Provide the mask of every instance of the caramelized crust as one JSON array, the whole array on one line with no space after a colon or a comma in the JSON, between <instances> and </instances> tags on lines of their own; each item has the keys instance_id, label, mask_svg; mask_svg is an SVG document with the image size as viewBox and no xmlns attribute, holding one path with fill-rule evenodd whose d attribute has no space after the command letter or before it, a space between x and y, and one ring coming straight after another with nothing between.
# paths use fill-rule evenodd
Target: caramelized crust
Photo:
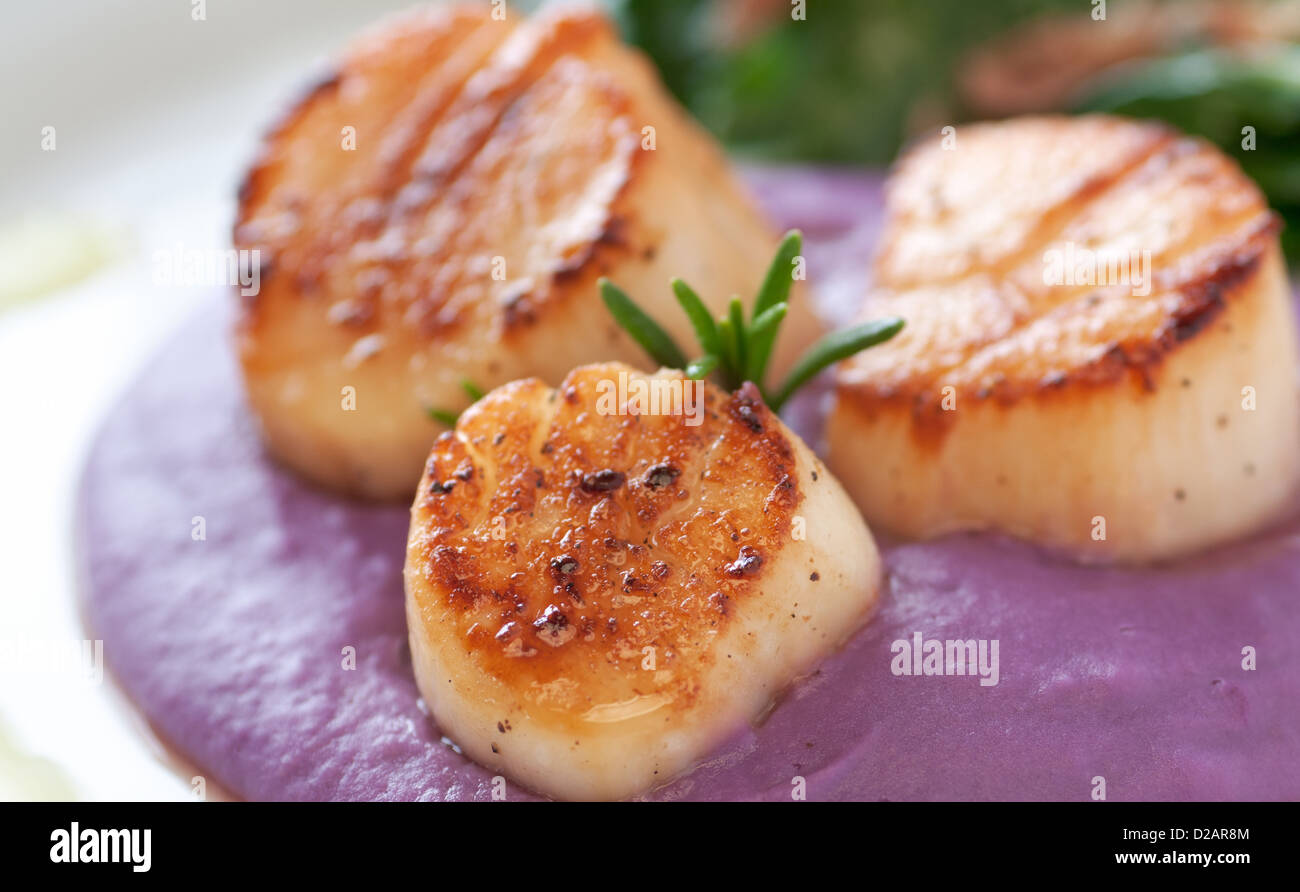
<instances>
[{"instance_id":1,"label":"caramelized crust","mask_svg":"<svg viewBox=\"0 0 1300 892\"><path fill-rule=\"evenodd\" d=\"M609 22L593 11L554 9L527 20L495 21L487 4L424 9L386 22L355 44L332 77L311 92L271 136L242 190L235 245L261 253L261 292L242 303L237 343L246 385L271 453L306 475L337 489L373 497L408 499L438 428L427 410L465 407L464 380L484 390L527 376L555 384L575 365L611 360L646 364L646 353L613 322L599 300L596 279L606 274L631 293L681 343L691 343L691 327L666 286L673 275L685 278L719 314L731 295L756 292L777 239L736 181L717 145L666 95L649 60L620 44ZM798 284L773 357L773 374L780 375L819 333L816 316Z\"/></svg>"},{"instance_id":2,"label":"caramelized crust","mask_svg":"<svg viewBox=\"0 0 1300 892\"><path fill-rule=\"evenodd\" d=\"M900 336L843 364L839 376L841 397L864 411L879 403L911 405L919 431L932 431L956 420L955 413L942 411L943 394L1010 405L1024 397L1083 387L1157 387L1156 367L1218 315L1237 288L1249 280L1276 239L1278 222L1256 187L1217 149L1154 124L1096 116L1079 118L1036 118L959 128L951 150L937 140L922 145L901 161L888 195L888 222L875 267L876 286L863 315L900 314L908 323ZM1074 267L1071 258L1086 264L1085 250L1100 258L1091 283L1081 274L1073 285L1055 271ZM1113 258L1122 270L1150 271L1149 283L1120 279L1104 267Z\"/></svg>"},{"instance_id":3,"label":"caramelized crust","mask_svg":"<svg viewBox=\"0 0 1300 892\"><path fill-rule=\"evenodd\" d=\"M555 282L590 262L597 250L613 251L614 206L639 154L640 128L630 116L630 99L607 75L580 61L584 48L599 39L612 40L606 21L594 16L551 17L525 28L490 19L484 8L421 11L399 28L387 28L360 42L332 78L313 91L269 140L263 158L241 187L237 247L260 250L271 268L261 295L247 306L243 325L255 330L267 304L302 296L324 304L329 322L356 335L390 331L421 340L443 340L468 320L508 328L527 320L556 295ZM342 149L342 126L355 128L355 149ZM505 275L492 276L494 258Z\"/></svg>"},{"instance_id":4,"label":"caramelized crust","mask_svg":"<svg viewBox=\"0 0 1300 892\"><path fill-rule=\"evenodd\" d=\"M954 143L928 142L903 160L888 194L889 215L864 315L899 314L907 327L892 341L847 360L837 371L837 400L827 424L828 461L872 525L920 538L964 530L996 529L1088 561L1150 561L1172 558L1249 533L1286 511L1300 482L1300 404L1295 395L1300 352L1276 217L1234 163L1211 146L1154 124L1093 116L1032 118L960 128Z\"/></svg>"},{"instance_id":5,"label":"caramelized crust","mask_svg":"<svg viewBox=\"0 0 1300 892\"><path fill-rule=\"evenodd\" d=\"M610 704L672 702L675 710L690 709L698 692L701 674L715 661L731 658L713 647L733 616L761 587L773 559L791 540L791 520L802 499L791 444L755 391L726 395L707 387L704 423L690 427L686 415L621 415L596 412L601 382L616 381L620 367L595 366L576 369L556 391L535 380L518 381L497 390L468 410L455 435L445 434L436 443L413 509L412 572L425 583L416 602L426 621L457 641L478 670L500 681L522 699L525 708L593 723ZM648 647L656 652L657 672L638 672Z\"/></svg>"},{"instance_id":6,"label":"caramelized crust","mask_svg":"<svg viewBox=\"0 0 1300 892\"><path fill-rule=\"evenodd\" d=\"M847 495L812 452L765 407L752 384L731 395L667 369L647 376L621 363L573 369L555 390L532 378L504 385L478 402L435 444L414 502L405 569L406 603L413 669L421 693L440 731L485 767L544 794L564 798L621 798L667 782L764 712L786 687L862 625L877 601L882 567L873 539Z\"/></svg>"}]
</instances>

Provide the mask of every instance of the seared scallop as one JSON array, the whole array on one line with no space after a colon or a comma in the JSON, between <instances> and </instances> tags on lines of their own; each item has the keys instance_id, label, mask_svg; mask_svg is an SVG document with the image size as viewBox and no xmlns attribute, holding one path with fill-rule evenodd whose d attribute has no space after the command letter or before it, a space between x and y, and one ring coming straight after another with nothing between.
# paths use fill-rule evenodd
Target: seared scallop
<instances>
[{"instance_id":1,"label":"seared scallop","mask_svg":"<svg viewBox=\"0 0 1300 892\"><path fill-rule=\"evenodd\" d=\"M608 799L634 795L673 778L766 708L778 692L864 623L877 601L881 567L873 538L846 494L807 447L764 404L752 384L730 394L667 369L647 376L619 363L577 368L554 390L535 378L508 383L477 402L435 444L413 505L405 572L410 642L419 689L442 731L474 759L526 787L559 799Z\"/></svg>"},{"instance_id":2,"label":"seared scallop","mask_svg":"<svg viewBox=\"0 0 1300 892\"><path fill-rule=\"evenodd\" d=\"M1219 150L1156 124L1093 116L1029 118L957 129L954 140L922 144L902 161L888 188L888 217L863 313L902 315L907 327L893 341L844 362L837 371L837 402L829 423L830 463L871 524L921 537L988 527L1065 550L1085 560L1153 561L1244 535L1291 505L1300 471L1300 409L1296 393L1297 341L1289 288L1277 237L1279 222L1253 183Z\"/></svg>"},{"instance_id":3,"label":"seared scallop","mask_svg":"<svg viewBox=\"0 0 1300 892\"><path fill-rule=\"evenodd\" d=\"M235 239L238 248L261 252L260 293L242 302L237 341L247 389L271 452L307 476L333 488L373 497L408 497L439 427L429 409L458 410L468 402L462 381L484 389L527 375L554 383L578 363L613 359L647 365L648 357L607 317L595 281L607 274L638 295L673 334L686 341L690 331L667 286L674 275L691 281L719 313L731 295L755 292L777 239L736 182L715 143L666 95L649 61L619 43L607 20L589 11L553 11L524 22L494 19L489 4L421 9L386 22L352 45L332 76L311 91L269 136L241 191ZM785 367L818 332L807 300L795 299L774 363Z\"/></svg>"}]
</instances>

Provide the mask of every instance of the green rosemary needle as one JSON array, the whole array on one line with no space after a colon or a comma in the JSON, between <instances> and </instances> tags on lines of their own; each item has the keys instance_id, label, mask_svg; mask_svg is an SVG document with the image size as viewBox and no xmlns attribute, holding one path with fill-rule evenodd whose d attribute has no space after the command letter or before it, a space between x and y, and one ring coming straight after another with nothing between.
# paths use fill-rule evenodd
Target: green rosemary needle
<instances>
[{"instance_id":1,"label":"green rosemary needle","mask_svg":"<svg viewBox=\"0 0 1300 892\"><path fill-rule=\"evenodd\" d=\"M682 280L674 277L670 284L679 303L690 319L698 341L705 352L716 357L722 353L716 323L707 307L693 289Z\"/></svg>"},{"instance_id":2,"label":"green rosemary needle","mask_svg":"<svg viewBox=\"0 0 1300 892\"><path fill-rule=\"evenodd\" d=\"M687 359L670 336L620 289L607 279L601 278L598 283L603 301L615 319L642 347L657 362L664 366L672 368L684 368Z\"/></svg>"},{"instance_id":3,"label":"green rosemary needle","mask_svg":"<svg viewBox=\"0 0 1300 892\"><path fill-rule=\"evenodd\" d=\"M785 234L769 267L755 302L753 313L756 318L776 304L788 301L793 281L793 272L792 267L796 258L800 256L802 245L802 233L797 230L790 230Z\"/></svg>"},{"instance_id":4,"label":"green rosemary needle","mask_svg":"<svg viewBox=\"0 0 1300 892\"><path fill-rule=\"evenodd\" d=\"M782 301L771 306L755 317L749 328L748 339L747 365L745 377L755 382L764 381L767 366L780 326L788 311L788 303Z\"/></svg>"},{"instance_id":5,"label":"green rosemary needle","mask_svg":"<svg viewBox=\"0 0 1300 892\"><path fill-rule=\"evenodd\" d=\"M459 417L459 413L433 407L428 407L426 411L429 417L434 420L439 422L448 427L454 427Z\"/></svg>"},{"instance_id":6,"label":"green rosemary needle","mask_svg":"<svg viewBox=\"0 0 1300 892\"><path fill-rule=\"evenodd\" d=\"M671 289L690 322L703 356L689 362L672 337L624 292L605 278L599 284L604 302L619 325L660 365L683 369L690 378L699 379L714 373L722 386L733 390L750 380L758 387L769 407L778 412L791 396L825 368L862 350L890 339L903 328L903 320L896 317L881 318L829 333L811 346L774 391L765 387L766 372L781 325L788 312L794 265L800 257L803 236L795 229L785 234L767 271L747 321L741 299L732 297L725 315L715 320L700 296L680 278L671 280Z\"/></svg>"},{"instance_id":7,"label":"green rosemary needle","mask_svg":"<svg viewBox=\"0 0 1300 892\"><path fill-rule=\"evenodd\" d=\"M449 427L454 427L461 412L432 407L428 407L426 411L429 417ZM462 390L469 396L471 405L481 399L486 394L479 386L467 379L461 379L459 383Z\"/></svg>"},{"instance_id":8,"label":"green rosemary needle","mask_svg":"<svg viewBox=\"0 0 1300 892\"><path fill-rule=\"evenodd\" d=\"M719 357L714 354L706 354L701 357L688 363L684 370L688 378L699 380L705 378L719 366Z\"/></svg>"},{"instance_id":9,"label":"green rosemary needle","mask_svg":"<svg viewBox=\"0 0 1300 892\"><path fill-rule=\"evenodd\" d=\"M870 347L888 340L902 330L905 321L897 317L886 317L828 333L811 347L795 365L774 397L767 401L775 412L801 387L824 369L837 362Z\"/></svg>"}]
</instances>

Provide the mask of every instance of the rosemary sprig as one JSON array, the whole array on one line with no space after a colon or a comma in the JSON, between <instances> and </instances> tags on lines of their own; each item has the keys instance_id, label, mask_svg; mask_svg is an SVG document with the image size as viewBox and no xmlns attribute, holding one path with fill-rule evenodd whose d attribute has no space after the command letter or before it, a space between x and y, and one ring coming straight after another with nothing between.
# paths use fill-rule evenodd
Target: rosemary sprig
<instances>
[{"instance_id":1,"label":"rosemary sprig","mask_svg":"<svg viewBox=\"0 0 1300 892\"><path fill-rule=\"evenodd\" d=\"M784 235L757 294L748 322L740 299L732 296L725 315L715 320L698 294L679 278L669 283L678 302L687 316L704 355L689 362L671 336L618 287L604 278L599 281L602 298L617 322L662 366L684 369L689 378L699 379L715 373L723 387L732 390L751 380L759 389L770 408L777 412L800 387L832 364L893 337L905 326L902 318L886 317L829 333L813 344L774 391L764 384L767 368L781 325L788 312L793 276L791 267L802 251L802 233L793 229Z\"/></svg>"},{"instance_id":2,"label":"rosemary sprig","mask_svg":"<svg viewBox=\"0 0 1300 892\"><path fill-rule=\"evenodd\" d=\"M764 376L780 325L788 311L788 304L783 301L771 306L755 317L749 328L749 350L745 376L752 380L762 380Z\"/></svg>"},{"instance_id":3,"label":"rosemary sprig","mask_svg":"<svg viewBox=\"0 0 1300 892\"><path fill-rule=\"evenodd\" d=\"M797 230L790 230L785 234L769 267L755 302L754 313L756 317L778 303L788 302L793 280L792 268L794 261L800 254L802 243L802 234Z\"/></svg>"},{"instance_id":4,"label":"rosemary sprig","mask_svg":"<svg viewBox=\"0 0 1300 892\"><path fill-rule=\"evenodd\" d=\"M774 409L778 409L801 387L828 366L870 347L888 340L902 330L905 321L897 317L886 317L828 333L812 346L795 365L770 403Z\"/></svg>"},{"instance_id":5,"label":"rosemary sprig","mask_svg":"<svg viewBox=\"0 0 1300 892\"><path fill-rule=\"evenodd\" d=\"M439 422L448 427L454 427L461 412L434 407L427 407L426 412L430 418ZM463 391L469 396L471 405L481 399L486 394L479 386L467 379L461 379L459 384Z\"/></svg>"},{"instance_id":6,"label":"rosemary sprig","mask_svg":"<svg viewBox=\"0 0 1300 892\"><path fill-rule=\"evenodd\" d=\"M682 368L686 363L686 358L670 336L650 317L641 310L622 290L603 277L598 283L603 301L615 319L646 351L654 360L667 367Z\"/></svg>"},{"instance_id":7,"label":"rosemary sprig","mask_svg":"<svg viewBox=\"0 0 1300 892\"><path fill-rule=\"evenodd\" d=\"M467 379L462 379L459 384L462 388L471 399L471 404L481 399L486 394L483 390L475 384Z\"/></svg>"},{"instance_id":8,"label":"rosemary sprig","mask_svg":"<svg viewBox=\"0 0 1300 892\"><path fill-rule=\"evenodd\" d=\"M729 304L728 329L734 340L734 346L732 354L734 360L733 369L737 376L743 378L747 365L748 347L743 305L739 297L732 296Z\"/></svg>"},{"instance_id":9,"label":"rosemary sprig","mask_svg":"<svg viewBox=\"0 0 1300 892\"><path fill-rule=\"evenodd\" d=\"M669 282L679 303L687 314L694 328L698 341L707 354L712 354L715 358L722 353L716 324L707 307L692 288L682 280L675 278Z\"/></svg>"},{"instance_id":10,"label":"rosemary sprig","mask_svg":"<svg viewBox=\"0 0 1300 892\"><path fill-rule=\"evenodd\" d=\"M684 370L687 376L692 379L697 380L705 378L717 368L719 364L719 359L717 355L713 354L705 354L705 355L688 363Z\"/></svg>"},{"instance_id":11,"label":"rosemary sprig","mask_svg":"<svg viewBox=\"0 0 1300 892\"><path fill-rule=\"evenodd\" d=\"M430 418L441 423L450 428L454 428L460 413L433 407L429 407L425 410Z\"/></svg>"}]
</instances>

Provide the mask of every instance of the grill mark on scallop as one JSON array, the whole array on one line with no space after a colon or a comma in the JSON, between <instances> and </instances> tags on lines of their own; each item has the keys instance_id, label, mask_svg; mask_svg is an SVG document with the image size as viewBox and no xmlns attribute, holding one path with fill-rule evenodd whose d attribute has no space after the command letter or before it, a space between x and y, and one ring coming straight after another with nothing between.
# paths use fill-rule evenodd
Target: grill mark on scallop
<instances>
[{"instance_id":1,"label":"grill mark on scallop","mask_svg":"<svg viewBox=\"0 0 1300 892\"><path fill-rule=\"evenodd\" d=\"M435 300L421 313L423 331L430 332L458 319L464 310L489 310L501 328L509 329L532 320L529 312L519 311L520 301L527 300L529 311L537 311L549 296L551 287L567 265L562 263L502 305L486 307L467 284L482 277L459 260L478 256L474 245L492 239L481 230L493 222L492 216L476 214L465 210L485 193L484 181L494 183L503 194L518 199L521 207L535 206L537 179L528 179L528 171L519 167L512 153L517 145L528 142L520 136L526 126L538 126L533 118L526 122L512 112L520 106L512 104L495 121L487 139L457 168L443 200L429 208L422 221L413 217L401 224L415 231L426 230L439 215L469 224L458 229L452 239L444 242L441 251L419 261L424 267L438 269L442 277L436 278ZM514 99L519 103L545 90L600 89L610 108L616 109L617 117L608 124L612 142L619 146L614 152L624 166L623 183L637 155L631 129L626 117L626 97L580 63L562 60ZM592 255L592 244L588 241L579 262L585 262ZM539 98L537 105L544 108L549 100ZM456 211L448 213L450 205L460 205Z\"/></svg>"},{"instance_id":2,"label":"grill mark on scallop","mask_svg":"<svg viewBox=\"0 0 1300 892\"><path fill-rule=\"evenodd\" d=\"M1197 140L1183 138L1160 125L1119 122L1136 147L1115 166L1082 179L1031 218L1003 220L1001 230L1025 231L1025 238L993 263L970 263L952 273L911 272L893 252L908 249L911 228L963 222L963 215L1000 213L1000 208L947 208L929 220L915 210L892 208L876 265L877 290L867 303L866 314L894 313L922 321L944 300L953 301L954 317L969 321L946 335L940 324L912 325L896 340L848 360L840 370L841 393L865 407L874 401L910 403L918 435L940 433L955 422L954 413L941 411L942 387L955 386L959 398L994 399L1007 406L1031 394L1069 387L1111 385L1132 375L1145 386L1155 386L1154 370L1166 355L1210 323L1224 307L1222 296L1254 270L1280 224L1252 185L1231 163ZM1152 253L1152 290L1145 303L1127 297L1128 285L1048 285L1043 282L1044 251L1068 242L1084 248L1117 232L1146 236L1160 248ZM898 176L937 179L945 153L930 145L915 150L900 163ZM1182 209L1201 207L1211 222L1172 220L1171 231L1184 230L1181 238L1164 239L1164 234L1140 228L1157 226L1164 197ZM1043 359L1051 353L1034 345L1064 336L1071 351L1059 369ZM917 201L918 184L891 187L891 200ZM979 130L1025 126L1018 123L976 125ZM960 166L962 130L951 162ZM1055 127L1079 126L1078 119L1058 119ZM1051 127L1054 119L1036 119L1029 126ZM1217 197L1225 193L1236 198L1225 206ZM1102 333L1089 341L1088 323ZM1083 119L1083 126L1099 126L1097 121Z\"/></svg>"},{"instance_id":3,"label":"grill mark on scallop","mask_svg":"<svg viewBox=\"0 0 1300 892\"><path fill-rule=\"evenodd\" d=\"M389 302L376 300L360 282L381 281L377 290L401 280L423 281L434 270L447 273L417 298L399 299L393 311L405 314L426 337L459 322L464 308L483 303L461 292L466 279L484 277L461 262L468 235L460 226L438 233L436 220L463 222L459 207L478 198L489 188L483 184L463 188L462 180L491 146L508 147L517 141L519 105L559 66L567 66L574 85L601 91L621 116L627 112L627 100L618 89L570 55L600 35L603 23L593 17L557 17L545 27L516 28L501 22L473 21L461 11L445 21L426 55L434 61L422 84L404 91L391 114L399 117L396 124L385 123L382 134L358 133L358 139L382 139L376 169L349 191L327 189L306 199L316 207L299 211L278 207L274 187L258 207L259 184L275 176L275 163L262 162L246 179L235 238L240 247L259 247L275 264L278 274L297 274L300 292L355 296L365 309L349 317L360 331L379 329ZM347 90L351 73L346 62L325 89L314 90L270 135L273 141L292 129L315 100ZM277 213L294 213L301 226L279 237L255 237L260 224ZM437 242L437 250L413 261L409 249L420 240ZM551 281L541 281L531 296L534 305L543 300ZM619 152L629 168L636 157L626 140ZM523 316L501 313L507 326ZM385 245L397 249L396 256L384 256Z\"/></svg>"},{"instance_id":4,"label":"grill mark on scallop","mask_svg":"<svg viewBox=\"0 0 1300 892\"><path fill-rule=\"evenodd\" d=\"M350 237L363 221L353 221L342 212L360 197L376 198L385 206L406 169L405 163L413 148L433 128L483 60L510 31L454 8L447 14L411 19L404 38L418 43L418 58L438 61L426 70L423 80L401 78L384 80L385 88L395 81L396 102L381 102L372 93L367 95L369 107L384 130L375 164L379 167L351 184L326 179L327 188L289 197L318 205L315 210L300 215L305 225L327 220L330 225L318 225L288 244L306 243L303 256L314 256L322 251L321 240L335 235L340 225ZM276 211L276 175L290 159L290 152L281 151L280 140L290 136L307 115L315 115L332 125L346 125L339 103L340 96L386 73L371 71L374 62L367 57L376 52L407 58L392 48L385 31L383 46L372 48L364 38L328 78L304 95L288 114L264 138L263 158L249 172L241 189L236 233L257 221L256 204L259 198ZM418 122L403 126L402 118L413 114L427 125L421 130ZM284 247L283 240L271 239L265 247L273 253ZM357 134L361 140L373 140L373 133ZM370 40L379 40L382 27L377 27ZM335 129L332 142L342 137ZM386 122L395 115L397 125ZM302 175L301 165L293 173Z\"/></svg>"},{"instance_id":5,"label":"grill mark on scallop","mask_svg":"<svg viewBox=\"0 0 1300 892\"><path fill-rule=\"evenodd\" d=\"M1154 138L1138 147L1130 154L1123 155L1114 167L1104 169L1079 182L1071 192L1063 195L1051 206L1043 211L1029 231L1030 237L1022 241L1019 248L991 263L961 272L921 279L891 280L885 276L881 284L890 284L902 287L911 282L920 281L930 286L959 281L973 273L984 273L997 278L1005 278L1058 236L1074 217L1073 202L1094 200L1108 191L1122 186L1126 179L1169 150L1175 138L1171 132L1162 132ZM916 220L901 214L896 220L896 226L903 227ZM899 166L904 168L908 160L904 159Z\"/></svg>"}]
</instances>

